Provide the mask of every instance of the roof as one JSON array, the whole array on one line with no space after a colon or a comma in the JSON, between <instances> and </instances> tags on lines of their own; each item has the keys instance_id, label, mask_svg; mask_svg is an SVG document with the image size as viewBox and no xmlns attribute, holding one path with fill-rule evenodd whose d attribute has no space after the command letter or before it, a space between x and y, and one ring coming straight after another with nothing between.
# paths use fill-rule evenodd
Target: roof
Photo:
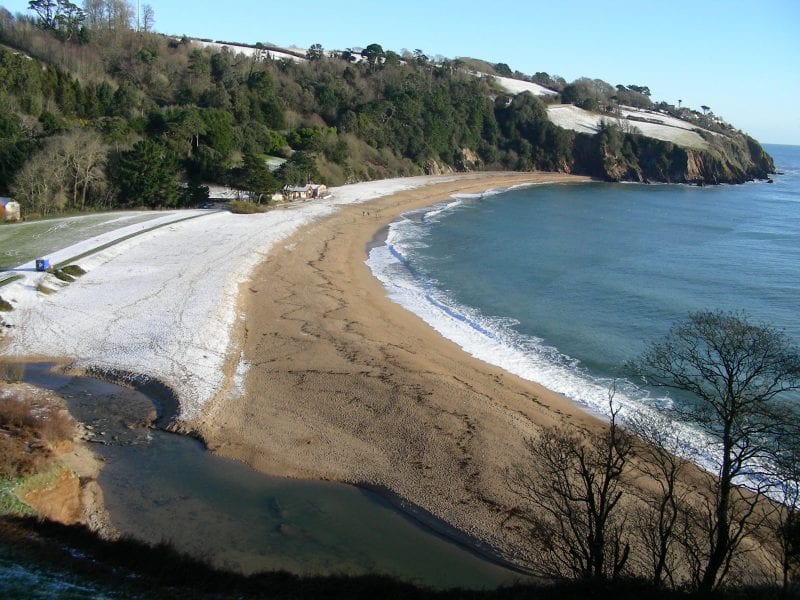
<instances>
[{"instance_id":1,"label":"roof","mask_svg":"<svg viewBox=\"0 0 800 600\"><path fill-rule=\"evenodd\" d=\"M282 189L287 192L306 192L310 190L317 190L324 186L324 184L307 184L304 186L291 186L287 185Z\"/></svg>"}]
</instances>

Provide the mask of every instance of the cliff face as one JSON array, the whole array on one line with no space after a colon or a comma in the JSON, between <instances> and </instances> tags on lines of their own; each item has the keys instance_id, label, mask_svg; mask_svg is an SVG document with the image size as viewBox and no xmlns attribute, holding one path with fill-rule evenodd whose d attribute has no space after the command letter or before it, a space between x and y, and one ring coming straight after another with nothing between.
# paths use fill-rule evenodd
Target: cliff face
<instances>
[{"instance_id":1,"label":"cliff face","mask_svg":"<svg viewBox=\"0 0 800 600\"><path fill-rule=\"evenodd\" d=\"M613 130L604 130L595 136L590 145L589 160L585 160L588 152L583 152L583 162L576 161L576 172L584 170L594 176L613 181L658 182L704 184L741 183L757 179L766 179L774 170L774 162L757 141L743 134L728 136L716 134L707 136L708 147L704 149L692 149L680 147L671 143Z\"/></svg>"},{"instance_id":2,"label":"cliff face","mask_svg":"<svg viewBox=\"0 0 800 600\"><path fill-rule=\"evenodd\" d=\"M703 151L687 150L687 161L686 178L687 182L708 183L741 183L756 179L765 179L775 170L773 160L754 139L742 135L735 138L721 137L710 141L711 149Z\"/></svg>"}]
</instances>

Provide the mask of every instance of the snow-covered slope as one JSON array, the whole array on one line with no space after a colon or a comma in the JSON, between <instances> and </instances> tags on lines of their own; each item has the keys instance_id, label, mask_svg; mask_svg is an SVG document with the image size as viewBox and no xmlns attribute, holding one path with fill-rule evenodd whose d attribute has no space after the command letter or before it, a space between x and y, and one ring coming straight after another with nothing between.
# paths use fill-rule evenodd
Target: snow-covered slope
<instances>
[{"instance_id":1,"label":"snow-covered slope","mask_svg":"<svg viewBox=\"0 0 800 600\"><path fill-rule=\"evenodd\" d=\"M257 53L262 53L263 56L274 60L283 59L299 62L305 62L306 58L301 58L292 54L270 49L259 50L259 49L249 46L202 41L203 40L192 39L190 43L204 47L212 48L220 53L223 48L227 48L232 52L249 56L253 56ZM306 50L296 49L297 53L304 53Z\"/></svg>"},{"instance_id":2,"label":"snow-covered slope","mask_svg":"<svg viewBox=\"0 0 800 600\"><path fill-rule=\"evenodd\" d=\"M704 149L709 145L697 132L700 128L693 124L658 112L637 109L630 107L622 107L620 111L622 119L611 116L587 111L573 105L560 104L548 106L548 116L553 123L563 128L585 133L596 133L599 129L601 122L605 120L621 124L627 129L635 131L649 137L674 143L681 146L697 149Z\"/></svg>"},{"instance_id":3,"label":"snow-covered slope","mask_svg":"<svg viewBox=\"0 0 800 600\"><path fill-rule=\"evenodd\" d=\"M507 91L514 94L518 94L527 91L534 95L539 96L555 95L557 92L537 84L507 77L494 76L494 79Z\"/></svg>"}]
</instances>

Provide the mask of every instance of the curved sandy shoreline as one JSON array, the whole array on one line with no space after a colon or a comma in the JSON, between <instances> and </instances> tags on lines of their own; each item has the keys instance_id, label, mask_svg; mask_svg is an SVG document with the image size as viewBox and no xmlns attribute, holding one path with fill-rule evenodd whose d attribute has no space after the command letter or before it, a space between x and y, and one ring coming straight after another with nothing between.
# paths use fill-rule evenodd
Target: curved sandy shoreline
<instances>
[{"instance_id":1,"label":"curved sandy shoreline","mask_svg":"<svg viewBox=\"0 0 800 600\"><path fill-rule=\"evenodd\" d=\"M330 479L388 489L468 535L491 545L513 560L524 562L524 549L515 547L500 528L513 502L504 482L504 469L524 454L523 441L540 427L567 420L592 428L598 422L561 396L471 357L427 326L422 320L390 301L365 263L367 246L379 230L403 212L433 204L457 193L475 193L527 183L583 182L589 179L559 174L477 174L400 192L362 204L341 207L334 214L316 222L274 247L240 292L241 318L233 335L241 351L231 353L226 369L228 390L206 405L196 425L210 449L271 474L305 478ZM238 368L242 394L230 394L240 360L247 365L246 375Z\"/></svg>"}]
</instances>

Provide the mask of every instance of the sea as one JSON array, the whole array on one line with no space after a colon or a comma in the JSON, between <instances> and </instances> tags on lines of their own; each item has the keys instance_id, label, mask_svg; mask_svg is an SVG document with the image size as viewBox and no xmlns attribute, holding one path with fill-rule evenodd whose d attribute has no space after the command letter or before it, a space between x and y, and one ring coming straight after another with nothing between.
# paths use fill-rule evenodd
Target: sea
<instances>
[{"instance_id":1,"label":"sea","mask_svg":"<svg viewBox=\"0 0 800 600\"><path fill-rule=\"evenodd\" d=\"M766 145L778 172L771 180L737 185L704 186L603 183L536 185L443 199L440 204L407 214L389 226L385 244L371 248L367 263L393 300L414 313L469 354L564 395L585 410L601 415L607 414L610 389L623 415L673 402L662 389L648 389L633 377L628 364L692 312L709 310L742 311L752 320L784 330L793 343L800 345L800 146Z\"/></svg>"}]
</instances>

